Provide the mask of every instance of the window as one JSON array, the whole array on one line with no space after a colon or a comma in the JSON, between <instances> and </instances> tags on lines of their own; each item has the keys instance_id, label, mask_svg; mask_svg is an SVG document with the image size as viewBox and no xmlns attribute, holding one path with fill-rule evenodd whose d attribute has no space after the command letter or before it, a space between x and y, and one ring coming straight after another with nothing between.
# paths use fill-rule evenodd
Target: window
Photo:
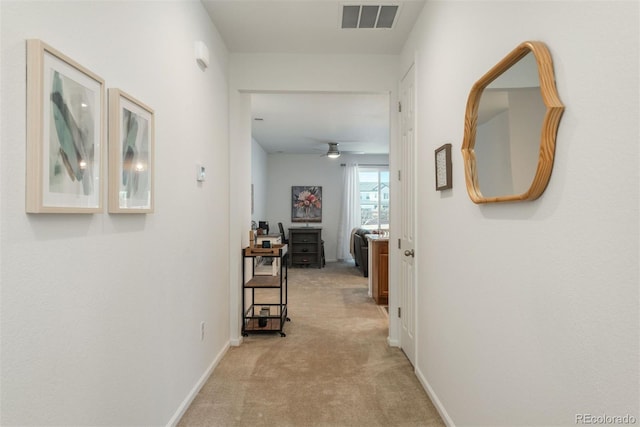
<instances>
[{"instance_id":1,"label":"window","mask_svg":"<svg viewBox=\"0 0 640 427\"><path fill-rule=\"evenodd\" d=\"M389 230L389 173L388 168L374 168L360 167L359 175L360 187L361 222L362 228L375 230L380 229Z\"/></svg>"}]
</instances>

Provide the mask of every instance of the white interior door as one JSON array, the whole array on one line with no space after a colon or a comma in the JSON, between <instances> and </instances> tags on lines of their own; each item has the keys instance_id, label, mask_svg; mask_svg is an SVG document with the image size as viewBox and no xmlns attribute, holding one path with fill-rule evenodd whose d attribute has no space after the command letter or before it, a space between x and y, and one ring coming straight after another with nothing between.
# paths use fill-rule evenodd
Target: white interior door
<instances>
[{"instance_id":1,"label":"white interior door","mask_svg":"<svg viewBox=\"0 0 640 427\"><path fill-rule=\"evenodd\" d=\"M415 128L415 68L413 64L401 82L401 100L400 117L401 139L401 163L400 178L401 200L401 230L400 253L400 267L399 314L401 327L400 346L410 361L415 367L415 351L416 347L415 338L416 316L415 304L416 296L416 272L414 260L415 256L415 227L416 189Z\"/></svg>"}]
</instances>

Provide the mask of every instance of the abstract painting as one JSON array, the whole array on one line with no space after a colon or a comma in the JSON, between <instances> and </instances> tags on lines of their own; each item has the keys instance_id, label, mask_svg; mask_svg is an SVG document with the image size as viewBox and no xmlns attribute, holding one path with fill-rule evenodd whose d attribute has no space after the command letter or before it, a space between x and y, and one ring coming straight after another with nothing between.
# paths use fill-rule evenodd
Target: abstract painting
<instances>
[{"instance_id":1,"label":"abstract painting","mask_svg":"<svg viewBox=\"0 0 640 427\"><path fill-rule=\"evenodd\" d=\"M291 218L292 222L322 222L322 186L291 186L292 197Z\"/></svg>"},{"instance_id":2,"label":"abstract painting","mask_svg":"<svg viewBox=\"0 0 640 427\"><path fill-rule=\"evenodd\" d=\"M104 81L99 77L56 50L39 40L27 40L27 186L26 209L28 213L93 213L102 211L102 153Z\"/></svg>"},{"instance_id":3,"label":"abstract painting","mask_svg":"<svg viewBox=\"0 0 640 427\"><path fill-rule=\"evenodd\" d=\"M146 105L119 89L109 89L109 100L109 209L109 213L153 213L154 207L154 111Z\"/></svg>"}]
</instances>

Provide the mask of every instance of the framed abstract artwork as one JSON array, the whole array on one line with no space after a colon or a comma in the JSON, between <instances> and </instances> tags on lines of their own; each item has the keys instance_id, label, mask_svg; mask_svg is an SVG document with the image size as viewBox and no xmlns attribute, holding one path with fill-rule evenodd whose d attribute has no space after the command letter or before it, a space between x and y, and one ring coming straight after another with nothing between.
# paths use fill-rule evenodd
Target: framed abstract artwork
<instances>
[{"instance_id":1,"label":"framed abstract artwork","mask_svg":"<svg viewBox=\"0 0 640 427\"><path fill-rule=\"evenodd\" d=\"M322 222L322 186L292 186L291 189L292 194L291 217L291 222Z\"/></svg>"},{"instance_id":2,"label":"framed abstract artwork","mask_svg":"<svg viewBox=\"0 0 640 427\"><path fill-rule=\"evenodd\" d=\"M154 157L155 153L154 112L151 108L119 89L109 89L109 213L154 213Z\"/></svg>"},{"instance_id":3,"label":"framed abstract artwork","mask_svg":"<svg viewBox=\"0 0 640 427\"><path fill-rule=\"evenodd\" d=\"M102 183L104 146L103 142L104 110L104 80L68 57L40 40L31 39L27 41L27 142L26 165L26 213L93 213L102 212Z\"/></svg>"},{"instance_id":4,"label":"framed abstract artwork","mask_svg":"<svg viewBox=\"0 0 640 427\"><path fill-rule=\"evenodd\" d=\"M436 190L439 191L452 188L452 169L451 152L452 144L448 143L443 145L435 150L435 163L436 185Z\"/></svg>"}]
</instances>

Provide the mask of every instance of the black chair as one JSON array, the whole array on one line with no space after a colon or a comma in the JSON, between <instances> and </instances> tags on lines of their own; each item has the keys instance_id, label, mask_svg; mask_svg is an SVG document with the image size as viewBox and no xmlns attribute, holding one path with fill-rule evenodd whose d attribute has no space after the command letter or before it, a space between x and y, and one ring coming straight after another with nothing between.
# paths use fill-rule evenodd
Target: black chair
<instances>
[{"instance_id":1,"label":"black chair","mask_svg":"<svg viewBox=\"0 0 640 427\"><path fill-rule=\"evenodd\" d=\"M289 242L286 236L283 225L280 221L278 224L278 225L281 238L283 244L288 244Z\"/></svg>"}]
</instances>

